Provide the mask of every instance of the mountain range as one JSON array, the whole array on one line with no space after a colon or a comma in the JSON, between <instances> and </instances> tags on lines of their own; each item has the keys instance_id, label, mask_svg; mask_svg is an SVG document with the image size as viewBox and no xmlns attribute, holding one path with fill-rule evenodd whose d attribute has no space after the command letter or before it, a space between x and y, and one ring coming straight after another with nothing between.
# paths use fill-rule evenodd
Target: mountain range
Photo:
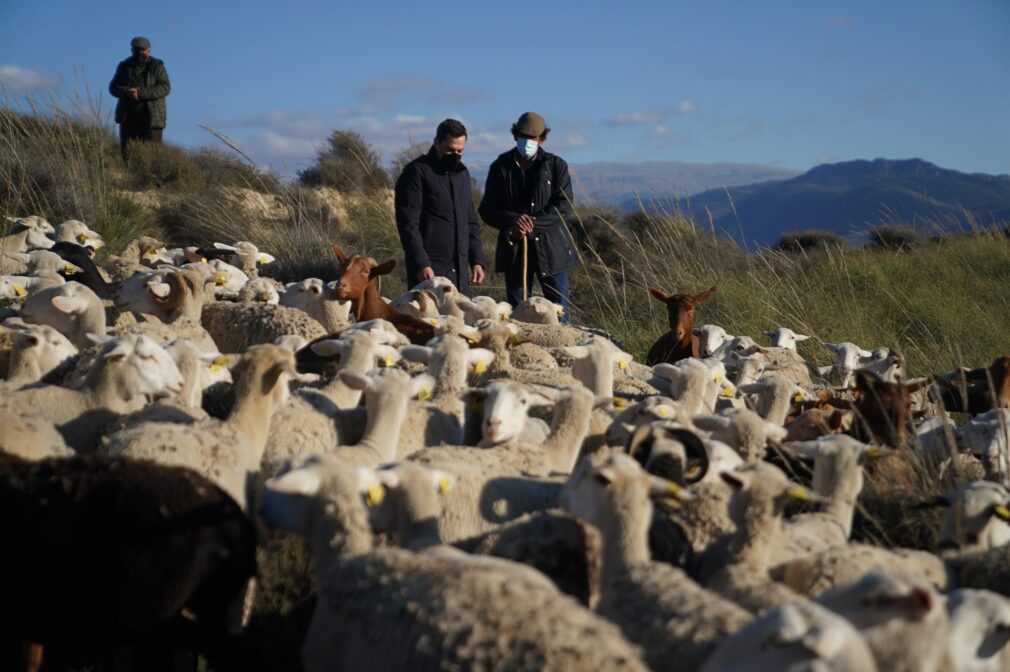
<instances>
[{"instance_id":1,"label":"mountain range","mask_svg":"<svg viewBox=\"0 0 1010 672\"><path fill-rule=\"evenodd\" d=\"M781 234L808 229L826 230L851 239L858 238L869 229L884 223L897 223L927 228L965 226L969 217L982 227L1010 220L1010 175L993 175L961 172L942 168L921 159L896 160L876 159L823 164L793 178L708 190L680 200L678 206L701 223L711 221L714 228L749 244L772 245Z\"/></svg>"}]
</instances>

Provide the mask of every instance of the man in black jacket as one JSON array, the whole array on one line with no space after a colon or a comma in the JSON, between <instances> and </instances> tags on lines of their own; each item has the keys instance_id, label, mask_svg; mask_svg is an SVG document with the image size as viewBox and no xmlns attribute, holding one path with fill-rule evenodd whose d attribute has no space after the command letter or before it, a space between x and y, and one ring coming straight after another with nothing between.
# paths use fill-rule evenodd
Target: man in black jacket
<instances>
[{"instance_id":1,"label":"man in black jacket","mask_svg":"<svg viewBox=\"0 0 1010 672\"><path fill-rule=\"evenodd\" d=\"M460 161L467 139L467 131L462 122L447 118L437 126L435 141L429 152L407 164L395 184L395 210L397 226L404 252L408 287L436 276L448 276L462 293L469 293L469 283L479 284L484 280L486 263L483 253L478 216L473 201L469 171Z\"/></svg>"},{"instance_id":2,"label":"man in black jacket","mask_svg":"<svg viewBox=\"0 0 1010 672\"><path fill-rule=\"evenodd\" d=\"M567 323L569 316L569 293L568 272L578 266L579 258L566 224L573 219L573 194L567 163L559 157L544 150L542 146L550 130L539 113L525 112L511 128L516 147L498 157L490 166L484 195L479 210L485 222L499 230L496 253L495 271L504 273L509 303L514 306L522 300L523 238L528 248L526 284L532 288L533 277L538 279L545 298L560 304L564 310L561 320Z\"/></svg>"},{"instance_id":3,"label":"man in black jacket","mask_svg":"<svg viewBox=\"0 0 1010 672\"><path fill-rule=\"evenodd\" d=\"M120 62L109 86L110 93L118 99L115 112L115 122L120 125L120 141L123 160L127 160L127 143L136 140L161 143L167 117L165 99L170 91L170 83L163 61L151 57L151 43L146 37L134 37L131 42L131 57Z\"/></svg>"}]
</instances>

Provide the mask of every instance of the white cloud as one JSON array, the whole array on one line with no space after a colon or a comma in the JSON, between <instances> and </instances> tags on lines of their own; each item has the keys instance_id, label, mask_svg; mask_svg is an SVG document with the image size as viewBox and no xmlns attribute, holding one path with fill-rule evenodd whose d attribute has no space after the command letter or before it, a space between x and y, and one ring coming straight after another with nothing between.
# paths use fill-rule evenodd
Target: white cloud
<instances>
[{"instance_id":1,"label":"white cloud","mask_svg":"<svg viewBox=\"0 0 1010 672\"><path fill-rule=\"evenodd\" d=\"M363 104L362 113L378 113L391 111L407 98L412 104L437 105L457 105L474 103L484 98L484 92L474 87L459 85L429 77L413 74L403 74L373 78L356 93Z\"/></svg>"},{"instance_id":2,"label":"white cloud","mask_svg":"<svg viewBox=\"0 0 1010 672\"><path fill-rule=\"evenodd\" d=\"M675 105L665 105L651 106L641 110L628 113L621 113L604 120L603 124L607 126L649 126L661 124L671 117L692 114L697 111L697 104L690 100L683 100Z\"/></svg>"},{"instance_id":3,"label":"white cloud","mask_svg":"<svg viewBox=\"0 0 1010 672\"><path fill-rule=\"evenodd\" d=\"M1 65L0 70L0 88L13 93L22 93L37 89L49 87L58 84L57 80L39 71L20 67L16 65Z\"/></svg>"}]
</instances>

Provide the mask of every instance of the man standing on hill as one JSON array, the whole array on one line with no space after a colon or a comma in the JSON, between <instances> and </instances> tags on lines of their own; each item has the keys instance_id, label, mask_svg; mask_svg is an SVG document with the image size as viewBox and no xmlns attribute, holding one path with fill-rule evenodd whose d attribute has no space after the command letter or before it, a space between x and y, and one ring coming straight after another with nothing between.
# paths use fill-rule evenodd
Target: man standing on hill
<instances>
[{"instance_id":1,"label":"man standing on hill","mask_svg":"<svg viewBox=\"0 0 1010 672\"><path fill-rule=\"evenodd\" d=\"M542 147L550 130L541 115L526 111L510 129L517 146L500 156L490 165L484 194L479 211L485 222L499 230L496 253L496 271L505 273L506 287L509 303L514 306L523 300L523 240L527 248L527 256L525 285L531 286L534 276L538 279L545 298L560 304L564 310L561 320L566 323L569 318L569 291L568 272L580 264L573 241L565 223L573 218L573 192L567 164L563 159L546 151Z\"/></svg>"},{"instance_id":2,"label":"man standing on hill","mask_svg":"<svg viewBox=\"0 0 1010 672\"><path fill-rule=\"evenodd\" d=\"M462 293L469 293L469 283L479 284L484 280L486 262L483 253L478 216L473 202L470 173L460 160L467 142L467 131L462 123L453 119L446 119L438 125L434 142L429 152L408 163L404 168L395 185L395 211L397 227L404 251L408 287L436 276L448 276Z\"/></svg>"},{"instance_id":3,"label":"man standing on hill","mask_svg":"<svg viewBox=\"0 0 1010 672\"><path fill-rule=\"evenodd\" d=\"M131 57L120 62L109 86L110 93L118 99L115 112L115 122L120 125L120 141L123 160L127 159L127 145L129 141L138 140L161 143L163 130L166 124L166 98L170 90L170 83L163 61L151 57L151 43L146 37L135 37L131 42Z\"/></svg>"}]
</instances>

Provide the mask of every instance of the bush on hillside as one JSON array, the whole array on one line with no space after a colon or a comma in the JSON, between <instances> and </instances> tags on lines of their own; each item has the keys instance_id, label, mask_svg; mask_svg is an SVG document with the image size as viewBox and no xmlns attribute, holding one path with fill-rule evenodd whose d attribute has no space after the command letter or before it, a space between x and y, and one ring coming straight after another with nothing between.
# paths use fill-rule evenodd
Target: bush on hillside
<instances>
[{"instance_id":1,"label":"bush on hillside","mask_svg":"<svg viewBox=\"0 0 1010 672\"><path fill-rule=\"evenodd\" d=\"M395 153L391 162L389 172L391 179L394 183L399 177L406 165L420 156L426 154L429 150L431 146L431 142L412 142L407 146Z\"/></svg>"},{"instance_id":2,"label":"bush on hillside","mask_svg":"<svg viewBox=\"0 0 1010 672\"><path fill-rule=\"evenodd\" d=\"M315 165L297 173L300 183L307 186L325 186L333 188L343 193L369 193L392 186L389 175L383 167L379 154L357 133L352 131L334 130L328 138L325 146L321 148L317 154Z\"/></svg>"},{"instance_id":3,"label":"bush on hillside","mask_svg":"<svg viewBox=\"0 0 1010 672\"><path fill-rule=\"evenodd\" d=\"M832 232L817 230L806 230L802 231L784 234L779 237L773 249L786 252L800 252L848 247L846 241L840 236Z\"/></svg>"},{"instance_id":4,"label":"bush on hillside","mask_svg":"<svg viewBox=\"0 0 1010 672\"><path fill-rule=\"evenodd\" d=\"M910 250L921 242L922 238L918 231L911 227L902 225L890 224L871 229L866 247L873 249L884 249L902 251Z\"/></svg>"}]
</instances>

